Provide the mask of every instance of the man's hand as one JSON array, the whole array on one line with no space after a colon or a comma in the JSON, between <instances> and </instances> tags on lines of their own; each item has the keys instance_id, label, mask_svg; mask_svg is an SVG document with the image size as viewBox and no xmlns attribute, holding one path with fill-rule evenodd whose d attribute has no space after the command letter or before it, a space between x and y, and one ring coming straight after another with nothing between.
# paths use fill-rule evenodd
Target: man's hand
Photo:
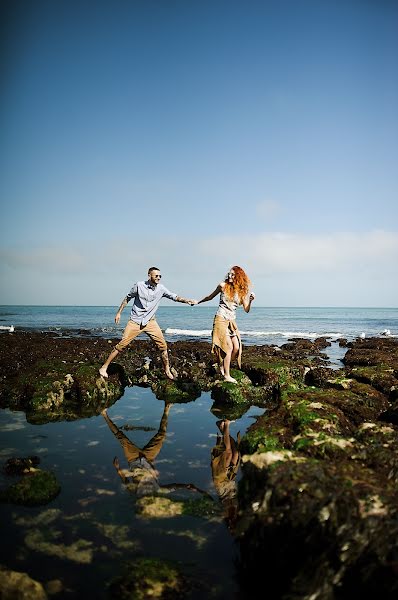
<instances>
[{"instance_id":1,"label":"man's hand","mask_svg":"<svg viewBox=\"0 0 398 600\"><path fill-rule=\"evenodd\" d=\"M193 299L192 300L188 300L188 304L192 306L197 305L198 303L198 301Z\"/></svg>"},{"instance_id":2,"label":"man's hand","mask_svg":"<svg viewBox=\"0 0 398 600\"><path fill-rule=\"evenodd\" d=\"M121 314L120 312L117 312L114 321L115 319L115 323L118 324L120 322Z\"/></svg>"},{"instance_id":3,"label":"man's hand","mask_svg":"<svg viewBox=\"0 0 398 600\"><path fill-rule=\"evenodd\" d=\"M120 465L118 457L115 457L113 460L113 464L116 469L118 470L120 469Z\"/></svg>"}]
</instances>

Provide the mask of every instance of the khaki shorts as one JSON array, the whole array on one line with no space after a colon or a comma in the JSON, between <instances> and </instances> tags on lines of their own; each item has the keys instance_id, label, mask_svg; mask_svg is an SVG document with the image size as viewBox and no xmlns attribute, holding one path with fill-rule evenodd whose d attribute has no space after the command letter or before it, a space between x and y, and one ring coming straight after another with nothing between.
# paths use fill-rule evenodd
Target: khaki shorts
<instances>
[{"instance_id":1,"label":"khaki shorts","mask_svg":"<svg viewBox=\"0 0 398 600\"><path fill-rule=\"evenodd\" d=\"M155 344L159 350L163 351L167 350L167 345L162 332L156 320L152 318L147 324L143 326L131 320L129 320L125 328L122 339L115 347L115 349L121 352L141 333L146 333Z\"/></svg>"}]
</instances>

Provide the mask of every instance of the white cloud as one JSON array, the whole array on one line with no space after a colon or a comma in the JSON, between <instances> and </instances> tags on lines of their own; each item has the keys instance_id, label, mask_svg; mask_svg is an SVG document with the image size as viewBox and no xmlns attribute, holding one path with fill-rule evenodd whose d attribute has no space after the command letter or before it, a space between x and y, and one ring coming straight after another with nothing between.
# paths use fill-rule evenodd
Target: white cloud
<instances>
[{"instance_id":1,"label":"white cloud","mask_svg":"<svg viewBox=\"0 0 398 600\"><path fill-rule=\"evenodd\" d=\"M252 280L257 296L258 305L363 305L396 306L398 296L398 286L396 274L398 261L398 232L373 231L361 233L343 232L311 235L278 233L265 233L252 236L231 234L203 239L152 234L148 231L148 237L137 241L130 239L75 245L72 250L62 246L56 247L5 249L0 255L0 275L2 279L0 304L95 304L118 305L132 283L145 277L148 266L158 266L163 272L165 285L172 291L193 297L201 297L213 290L230 266L237 264L245 268Z\"/></svg>"},{"instance_id":2,"label":"white cloud","mask_svg":"<svg viewBox=\"0 0 398 600\"><path fill-rule=\"evenodd\" d=\"M217 255L218 258L224 258L225 263L230 264L232 256L239 257L236 262L266 274L283 273L339 272L354 268L370 268L375 267L383 269L393 267L398 263L398 234L394 232L375 231L364 233L340 233L309 235L299 235L279 233L267 233L254 236L225 236L221 238L205 240L201 244L202 252L210 256Z\"/></svg>"},{"instance_id":3,"label":"white cloud","mask_svg":"<svg viewBox=\"0 0 398 600\"><path fill-rule=\"evenodd\" d=\"M269 221L273 220L276 216L280 214L282 210L282 206L278 203L273 200L266 200L255 205L255 210L257 215L261 218Z\"/></svg>"}]
</instances>

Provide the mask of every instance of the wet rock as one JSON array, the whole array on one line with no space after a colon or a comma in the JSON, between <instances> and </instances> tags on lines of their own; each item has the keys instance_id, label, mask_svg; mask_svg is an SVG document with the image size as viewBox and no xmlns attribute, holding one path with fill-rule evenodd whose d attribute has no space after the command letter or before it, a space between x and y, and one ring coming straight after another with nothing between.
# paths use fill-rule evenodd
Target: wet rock
<instances>
[{"instance_id":1,"label":"wet rock","mask_svg":"<svg viewBox=\"0 0 398 600\"><path fill-rule=\"evenodd\" d=\"M148 598L161 599L172 598L178 600L186 597L191 588L192 590L193 584L181 571L181 567L170 561L166 561L150 558L140 558L126 564L123 573L112 581L109 588L110 597L119 599L144 600Z\"/></svg>"},{"instance_id":2,"label":"wet rock","mask_svg":"<svg viewBox=\"0 0 398 600\"><path fill-rule=\"evenodd\" d=\"M332 598L353 596L393 598L397 595L396 563L396 540L398 533L398 427L380 421L385 415L392 412L391 391L384 378L387 371L395 377L394 359L398 344L383 347L387 355L380 365L371 365L377 358L372 353L380 346L376 340L370 343L371 355L366 359L358 342L352 346L360 353L349 358L351 366L331 380L329 370L314 368L306 374L306 382L320 387L282 388L280 404L277 409L258 418L241 442L243 473L239 486L239 515L237 533L241 553L240 574L248 597L254 590L253 581L258 585L258 575L267 563L267 584L279 590L277 598ZM356 361L368 364L367 369L372 368L372 377L355 377Z\"/></svg>"},{"instance_id":3,"label":"wet rock","mask_svg":"<svg viewBox=\"0 0 398 600\"><path fill-rule=\"evenodd\" d=\"M11 344L9 335L0 338L0 362L4 375L0 382L1 405L26 409L29 418L75 418L91 410L94 415L117 398L127 384L150 386L159 398L175 402L191 401L203 391L210 391L214 402L212 411L219 418L239 418L253 405L265 407L264 413L255 420L241 441L242 469L238 495L239 509L236 531L240 550L240 574L248 592L245 597L251 597L263 582L265 564L267 568L267 586L280 590L279 598L348 598L353 596L392 598L397 595L397 582L398 490L398 424L398 341L390 338L359 339L349 343L341 370L331 370L321 350L329 344L328 340L293 340L281 347L263 346L244 347L242 371L231 371L239 384L221 382L209 344L186 342L169 343L171 363L178 377L172 382L165 378L159 354L149 342L137 341L110 366L108 380L98 381L97 370L111 350L109 340L63 339L47 336L15 333ZM45 410L31 407L33 399L40 397ZM135 593L136 580L132 581L126 588L126 593ZM38 532L34 541L41 541Z\"/></svg>"},{"instance_id":4,"label":"wet rock","mask_svg":"<svg viewBox=\"0 0 398 600\"><path fill-rule=\"evenodd\" d=\"M4 472L8 475L19 475L27 473L35 468L40 462L40 458L36 456L31 456L27 457L14 457L7 460L4 467Z\"/></svg>"},{"instance_id":5,"label":"wet rock","mask_svg":"<svg viewBox=\"0 0 398 600\"><path fill-rule=\"evenodd\" d=\"M200 387L195 382L183 381L178 379L173 381L169 380L163 380L152 383L152 389L158 399L161 399L170 402L176 402L181 403L193 401L200 396L201 392Z\"/></svg>"},{"instance_id":6,"label":"wet rock","mask_svg":"<svg viewBox=\"0 0 398 600\"><path fill-rule=\"evenodd\" d=\"M0 501L7 503L18 504L28 506L35 506L47 504L55 498L59 493L61 488L54 473L37 469L23 476L21 480L5 489L0 491Z\"/></svg>"},{"instance_id":7,"label":"wet rock","mask_svg":"<svg viewBox=\"0 0 398 600\"><path fill-rule=\"evenodd\" d=\"M42 585L33 579L26 573L10 570L0 565L0 598L3 600L47 600L47 596Z\"/></svg>"},{"instance_id":8,"label":"wet rock","mask_svg":"<svg viewBox=\"0 0 398 600\"><path fill-rule=\"evenodd\" d=\"M398 369L398 346L396 338L371 338L364 340L357 340L347 352L342 362L348 367L359 366L381 366L385 368L391 367L394 371Z\"/></svg>"}]
</instances>

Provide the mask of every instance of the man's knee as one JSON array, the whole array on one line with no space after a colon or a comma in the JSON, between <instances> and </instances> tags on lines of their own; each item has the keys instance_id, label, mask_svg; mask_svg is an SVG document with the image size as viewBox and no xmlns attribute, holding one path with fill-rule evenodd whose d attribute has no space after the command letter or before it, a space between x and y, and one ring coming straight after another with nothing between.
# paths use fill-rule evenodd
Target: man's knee
<instances>
[{"instance_id":1,"label":"man's knee","mask_svg":"<svg viewBox=\"0 0 398 600\"><path fill-rule=\"evenodd\" d=\"M118 352L118 353L122 353L126 348L129 344L131 342L123 343L123 341L120 341L119 343L114 346L114 350Z\"/></svg>"},{"instance_id":2,"label":"man's knee","mask_svg":"<svg viewBox=\"0 0 398 600\"><path fill-rule=\"evenodd\" d=\"M162 341L160 340L156 342L156 345L158 349L162 354L167 356L167 350L168 350L166 341L164 340Z\"/></svg>"}]
</instances>

